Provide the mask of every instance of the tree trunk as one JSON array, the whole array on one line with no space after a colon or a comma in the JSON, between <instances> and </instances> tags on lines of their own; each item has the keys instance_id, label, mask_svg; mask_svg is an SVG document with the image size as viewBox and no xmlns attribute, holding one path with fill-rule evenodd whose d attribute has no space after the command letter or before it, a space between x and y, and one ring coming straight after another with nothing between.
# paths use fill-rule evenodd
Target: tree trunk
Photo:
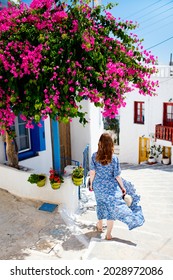
<instances>
[{"instance_id":1,"label":"tree trunk","mask_svg":"<svg viewBox=\"0 0 173 280\"><path fill-rule=\"evenodd\" d=\"M6 147L6 153L9 166L19 169L18 158L18 149L17 144L15 138L11 138L8 132L6 131L5 135Z\"/></svg>"}]
</instances>

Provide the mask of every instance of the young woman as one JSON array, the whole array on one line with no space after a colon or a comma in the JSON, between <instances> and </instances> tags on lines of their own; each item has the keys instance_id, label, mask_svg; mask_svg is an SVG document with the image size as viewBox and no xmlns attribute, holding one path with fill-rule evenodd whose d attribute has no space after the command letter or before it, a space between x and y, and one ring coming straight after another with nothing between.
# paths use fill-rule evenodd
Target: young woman
<instances>
[{"instance_id":1,"label":"young woman","mask_svg":"<svg viewBox=\"0 0 173 280\"><path fill-rule=\"evenodd\" d=\"M127 224L130 230L137 227L142 225L144 223L144 219L141 207L137 205L140 199L140 198L135 192L133 185L121 178L120 174L121 172L118 158L114 154L114 145L113 141L111 137L108 133L103 133L99 140L98 147L98 151L92 155L91 161L90 174L90 189L94 191L95 196L97 205L97 213L98 221L96 226L98 231L102 231L103 223L103 219L107 219L107 228L106 239L111 241L112 237L111 233L113 228L114 220L119 220ZM133 202L129 208L122 197L127 193L133 197Z\"/></svg>"}]
</instances>

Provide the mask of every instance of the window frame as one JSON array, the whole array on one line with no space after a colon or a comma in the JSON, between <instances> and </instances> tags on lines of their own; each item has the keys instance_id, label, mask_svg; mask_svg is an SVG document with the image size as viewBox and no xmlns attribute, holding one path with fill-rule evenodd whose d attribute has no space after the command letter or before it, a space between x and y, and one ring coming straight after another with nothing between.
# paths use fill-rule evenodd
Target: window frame
<instances>
[{"instance_id":1,"label":"window frame","mask_svg":"<svg viewBox=\"0 0 173 280\"><path fill-rule=\"evenodd\" d=\"M173 127L173 106L173 102L164 102L163 105L163 126L166 126ZM168 111L168 106L171 106L172 108L171 107L171 111L169 114ZM169 119L167 118L168 114L172 117Z\"/></svg>"},{"instance_id":2,"label":"window frame","mask_svg":"<svg viewBox=\"0 0 173 280\"><path fill-rule=\"evenodd\" d=\"M29 128L25 128L27 132L27 133L22 135L22 133L20 136L20 126L23 125L25 126L26 124L26 122L21 119L20 118L21 122L19 120L20 115L18 115L15 120L15 122L13 126L15 130L16 136L16 141L18 148L18 152L19 154L22 153L26 152L31 150L31 143L30 130ZM28 148L22 149L21 150L20 139L23 137L27 137L28 144Z\"/></svg>"},{"instance_id":3,"label":"window frame","mask_svg":"<svg viewBox=\"0 0 173 280\"><path fill-rule=\"evenodd\" d=\"M45 134L44 121L40 121L42 127L38 127L38 125L33 123L34 127L33 129L28 129L29 134L30 148L23 150L19 151L18 154L18 159L19 161L31 158L37 156L38 156L38 152L47 150L46 149L46 143ZM15 123L13 126L16 132L16 123L18 123L18 121L15 121ZM6 153L6 143L4 143L5 155ZM16 141L17 143L19 142L17 141ZM18 118L17 116L16 119ZM18 127L17 130L19 129Z\"/></svg>"},{"instance_id":4,"label":"window frame","mask_svg":"<svg viewBox=\"0 0 173 280\"><path fill-rule=\"evenodd\" d=\"M137 124L144 124L145 120L145 106L144 108L145 102L143 101L134 101L134 123Z\"/></svg>"}]
</instances>

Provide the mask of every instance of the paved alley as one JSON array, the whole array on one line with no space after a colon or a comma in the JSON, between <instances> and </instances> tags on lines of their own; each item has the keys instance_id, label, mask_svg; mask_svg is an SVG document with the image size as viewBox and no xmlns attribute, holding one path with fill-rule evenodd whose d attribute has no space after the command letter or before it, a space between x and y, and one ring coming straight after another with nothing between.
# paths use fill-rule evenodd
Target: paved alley
<instances>
[{"instance_id":1,"label":"paved alley","mask_svg":"<svg viewBox=\"0 0 173 280\"><path fill-rule=\"evenodd\" d=\"M146 221L142 227L129 231L126 225L118 221L115 222L113 232L113 238L110 242L105 240L105 232L101 233L97 232L95 226L97 220L95 209L95 201L93 192L89 192L86 188L81 188L81 199L79 203L79 209L75 215L69 216L60 204L52 213L38 210L42 202L22 199L0 189L0 248L0 260L37 260L53 259L60 260L80 260L103 259L118 260L173 260L173 166L157 164L152 166L147 165L139 165L121 164L122 172L122 177L134 183L137 193L141 195L141 204Z\"/></svg>"}]
</instances>

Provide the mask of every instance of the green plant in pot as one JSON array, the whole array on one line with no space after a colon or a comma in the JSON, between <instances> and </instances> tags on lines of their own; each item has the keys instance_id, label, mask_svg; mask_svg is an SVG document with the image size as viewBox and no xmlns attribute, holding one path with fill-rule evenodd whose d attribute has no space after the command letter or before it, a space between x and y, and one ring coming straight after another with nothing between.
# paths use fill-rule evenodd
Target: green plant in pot
<instances>
[{"instance_id":1,"label":"green plant in pot","mask_svg":"<svg viewBox=\"0 0 173 280\"><path fill-rule=\"evenodd\" d=\"M83 169L80 165L79 167L77 167L73 170L72 175L72 180L75 185L79 186L83 183L84 173L84 167Z\"/></svg>"},{"instance_id":2,"label":"green plant in pot","mask_svg":"<svg viewBox=\"0 0 173 280\"><path fill-rule=\"evenodd\" d=\"M46 176L43 174L31 174L28 179L29 180L26 180L32 184L37 184L37 186L41 187L45 185L46 180Z\"/></svg>"},{"instance_id":3,"label":"green plant in pot","mask_svg":"<svg viewBox=\"0 0 173 280\"><path fill-rule=\"evenodd\" d=\"M154 144L151 146L150 145L150 149L148 153L149 154L148 161L150 163L155 163L160 154L162 154L162 148L159 144L158 146Z\"/></svg>"},{"instance_id":4,"label":"green plant in pot","mask_svg":"<svg viewBox=\"0 0 173 280\"><path fill-rule=\"evenodd\" d=\"M62 176L58 171L53 169L52 167L49 172L50 176L49 174L49 179L52 189L59 189L61 185L61 183L65 182L64 181L64 178Z\"/></svg>"}]
</instances>

